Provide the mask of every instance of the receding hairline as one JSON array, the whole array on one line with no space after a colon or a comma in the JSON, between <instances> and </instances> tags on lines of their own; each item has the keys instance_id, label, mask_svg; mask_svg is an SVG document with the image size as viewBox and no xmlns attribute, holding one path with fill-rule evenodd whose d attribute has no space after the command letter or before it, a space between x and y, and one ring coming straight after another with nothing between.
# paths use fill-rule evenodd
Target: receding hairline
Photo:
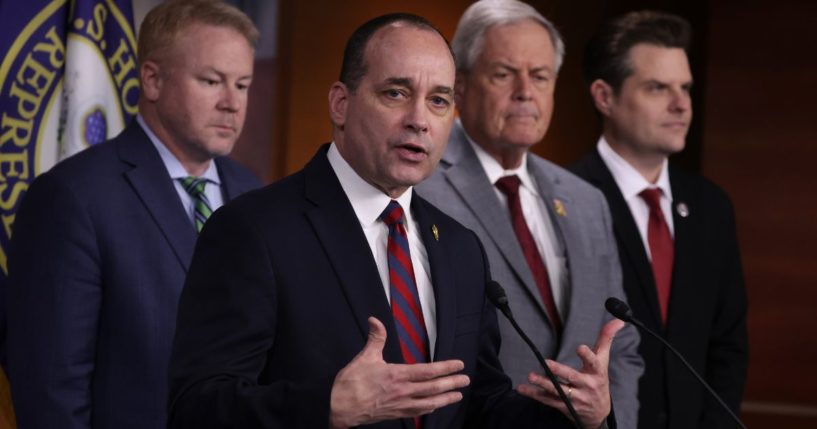
<instances>
[{"instance_id":1,"label":"receding hairline","mask_svg":"<svg viewBox=\"0 0 817 429\"><path fill-rule=\"evenodd\" d=\"M435 28L425 26L406 20L399 20L378 28L372 35L367 42L363 52L363 62L366 71L363 76L368 75L370 71L369 68L371 56L376 48L375 45L385 37L399 30L415 30L429 33L441 42L441 46L447 54L451 62L452 68L456 73L455 61L449 45L446 39ZM386 79L393 81L411 81L411 78L400 76L394 76ZM435 87L446 88L448 87L437 85Z\"/></svg>"},{"instance_id":2,"label":"receding hairline","mask_svg":"<svg viewBox=\"0 0 817 429\"><path fill-rule=\"evenodd\" d=\"M387 36L387 33L393 33L400 30L415 30L429 33L435 36L442 44L445 48L453 62L454 61L454 57L446 38L440 34L437 29L406 20L398 20L385 25L377 29L372 35L367 42L364 49L364 60L368 58L368 52L372 49L375 42Z\"/></svg>"}]
</instances>

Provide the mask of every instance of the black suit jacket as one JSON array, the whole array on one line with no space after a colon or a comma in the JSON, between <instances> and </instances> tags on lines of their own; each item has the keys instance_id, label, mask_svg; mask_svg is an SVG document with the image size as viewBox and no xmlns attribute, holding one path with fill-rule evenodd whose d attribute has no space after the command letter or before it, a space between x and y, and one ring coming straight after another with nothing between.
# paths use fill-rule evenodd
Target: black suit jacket
<instances>
[{"instance_id":1,"label":"black suit jacket","mask_svg":"<svg viewBox=\"0 0 817 429\"><path fill-rule=\"evenodd\" d=\"M175 322L177 303L198 234L155 147L135 120L119 136L66 159L34 181L23 200L16 219L9 260L8 299L8 371L19 428L163 428L166 418L167 369ZM227 159L215 159L226 201L261 184L246 170Z\"/></svg>"},{"instance_id":2,"label":"black suit jacket","mask_svg":"<svg viewBox=\"0 0 817 429\"><path fill-rule=\"evenodd\" d=\"M635 316L676 347L736 413L740 405L748 363L748 344L746 328L746 296L736 236L733 208L726 194L714 184L699 176L686 173L670 166L669 174L673 198L673 210L675 257L666 329L661 322L654 278L644 245L628 206L611 174L596 150L571 168L575 173L597 187L605 194L610 207L621 260L625 293ZM639 427L645 429L717 428L734 426L727 415L673 355L651 336L643 335L639 349L645 361L645 372L639 384ZM688 216L681 216L677 207L683 203L688 209Z\"/></svg>"},{"instance_id":3,"label":"black suit jacket","mask_svg":"<svg viewBox=\"0 0 817 429\"><path fill-rule=\"evenodd\" d=\"M367 318L372 315L382 321L389 332L383 358L389 363L403 362L390 309L372 254L359 222L326 157L327 144L302 171L279 182L241 197L214 214L201 234L180 303L178 322L171 363L171 428L319 428L328 426L330 392L336 374L364 347L368 331ZM484 253L475 235L414 194L411 206L427 251L436 302L438 335L434 360L461 359L471 380L461 402L438 410L425 418L425 429L444 429L466 427L570 427L560 413L514 393L497 360L498 334L495 310L486 301L483 288L489 275ZM412 428L412 420L406 419L371 425L376 428ZM431 233L434 224L438 232L438 239Z\"/></svg>"}]
</instances>

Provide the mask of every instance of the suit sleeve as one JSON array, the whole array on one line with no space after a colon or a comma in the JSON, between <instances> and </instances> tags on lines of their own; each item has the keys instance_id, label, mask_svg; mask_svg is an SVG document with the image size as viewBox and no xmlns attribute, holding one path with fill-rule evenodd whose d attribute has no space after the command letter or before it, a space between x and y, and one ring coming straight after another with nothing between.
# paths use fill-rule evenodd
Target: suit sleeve
<instances>
[{"instance_id":1,"label":"suit sleeve","mask_svg":"<svg viewBox=\"0 0 817 429\"><path fill-rule=\"evenodd\" d=\"M724 206L721 211L724 215L717 229L724 235L718 239L724 244L718 279L719 290L717 310L714 315L707 357L706 379L714 390L719 394L734 413L739 412L748 365L748 339L746 323L747 311L747 299L736 233L734 212L730 202L724 197ZM723 411L718 403L707 395L701 427L725 427L731 425L731 418Z\"/></svg>"},{"instance_id":2,"label":"suit sleeve","mask_svg":"<svg viewBox=\"0 0 817 429\"><path fill-rule=\"evenodd\" d=\"M613 409L617 426L621 428L637 428L639 406L638 393L639 380L644 371L644 362L638 350L640 339L639 333L632 324L627 324L616 336L612 345L608 370ZM619 262L618 249L613 231L612 220L607 203L602 195L600 199L603 205L602 210L606 234L605 242L610 247L611 261L609 272L608 296L615 297L626 302L626 298L623 288L621 266ZM605 320L611 320L613 316L609 316Z\"/></svg>"},{"instance_id":3,"label":"suit sleeve","mask_svg":"<svg viewBox=\"0 0 817 429\"><path fill-rule=\"evenodd\" d=\"M9 258L8 302L15 304L8 306L8 370L18 424L26 428L57 428L78 429L91 427L92 389L99 315L103 292L100 265L100 255L90 214L73 192L52 175L46 174L34 182L24 199L17 215Z\"/></svg>"},{"instance_id":4,"label":"suit sleeve","mask_svg":"<svg viewBox=\"0 0 817 429\"><path fill-rule=\"evenodd\" d=\"M288 329L276 325L276 281L269 252L263 239L239 213L228 206L217 211L208 221L199 239L181 298L170 366L170 428L262 428L327 427L329 420L329 401L333 379L317 380L308 384L298 384L283 380L262 383L268 352L274 346L277 329Z\"/></svg>"}]
</instances>

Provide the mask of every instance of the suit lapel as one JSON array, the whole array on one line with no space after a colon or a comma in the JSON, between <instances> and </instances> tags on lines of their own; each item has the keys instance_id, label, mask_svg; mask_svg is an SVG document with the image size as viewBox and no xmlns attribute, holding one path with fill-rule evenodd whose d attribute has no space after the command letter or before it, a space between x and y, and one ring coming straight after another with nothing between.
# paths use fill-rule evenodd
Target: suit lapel
<instances>
[{"instance_id":1,"label":"suit lapel","mask_svg":"<svg viewBox=\"0 0 817 429\"><path fill-rule=\"evenodd\" d=\"M221 182L222 195L223 195L225 204L247 190L244 183L242 183L238 180L232 166L231 166L221 158L217 158L213 160L216 164Z\"/></svg>"},{"instance_id":2,"label":"suit lapel","mask_svg":"<svg viewBox=\"0 0 817 429\"><path fill-rule=\"evenodd\" d=\"M178 260L186 271L191 260L197 234L193 225L186 215L178 194L168 173L158 153L147 136L135 120L117 140L119 158L132 167L123 174L149 212L167 240Z\"/></svg>"},{"instance_id":3,"label":"suit lapel","mask_svg":"<svg viewBox=\"0 0 817 429\"><path fill-rule=\"evenodd\" d=\"M446 236L444 231L439 231L431 212L427 207L428 203L414 193L412 198L411 209L418 226L420 235L426 250L430 268L431 281L436 303L436 313L437 341L436 339L434 362L452 358L456 319L457 305L455 291L451 277L451 271L447 268L452 262L445 250ZM432 229L437 230L437 235L433 234Z\"/></svg>"},{"instance_id":4,"label":"suit lapel","mask_svg":"<svg viewBox=\"0 0 817 429\"><path fill-rule=\"evenodd\" d=\"M449 144L457 155L450 168L444 170L443 174L469 208L500 252L509 266L535 300L541 312L545 314L545 309L534 279L513 229L508 209L501 204L494 190L494 185L490 183L479 160L467 141L461 127L457 126L452 132L453 137Z\"/></svg>"},{"instance_id":5,"label":"suit lapel","mask_svg":"<svg viewBox=\"0 0 817 429\"><path fill-rule=\"evenodd\" d=\"M668 314L667 331L671 328L673 319L672 315L684 315L673 309L677 305L679 309L688 308L694 308L696 290L693 288L697 283L692 276L699 270L688 268L697 266L693 258L700 250L701 244L694 234L694 216L701 215L697 211L698 207L694 198L695 193L671 166L669 170L670 178L670 184L673 194L672 211L674 230L674 259L671 294ZM687 216L680 216L678 206L682 204L686 207ZM685 285L679 288L678 285Z\"/></svg>"},{"instance_id":6,"label":"suit lapel","mask_svg":"<svg viewBox=\"0 0 817 429\"><path fill-rule=\"evenodd\" d=\"M625 252L620 257L627 258L635 268L641 292L645 301L648 302L654 327L662 327L657 294L651 264L648 258L640 233L631 213L630 209L612 175L595 149L591 155L590 182L602 191L606 197L614 222L614 233Z\"/></svg>"},{"instance_id":7,"label":"suit lapel","mask_svg":"<svg viewBox=\"0 0 817 429\"><path fill-rule=\"evenodd\" d=\"M306 214L333 267L348 302L353 311L361 335L365 340L368 335L368 317L374 316L385 325L388 333L383 359L391 363L403 362L392 314L371 250L353 208L332 169L326 156L328 145L324 145L304 169L305 181L305 198L316 206Z\"/></svg>"},{"instance_id":8,"label":"suit lapel","mask_svg":"<svg viewBox=\"0 0 817 429\"><path fill-rule=\"evenodd\" d=\"M548 214L548 219L552 224L555 235L553 239L557 241L553 245L558 249L564 249L568 267L568 271L571 284L582 284L580 277L589 270L579 265L582 261L589 261L589 256L583 254L584 245L579 241L581 234L577 229L582 226L575 224L569 214L574 212L569 195L559 192L559 182L557 177L549 177L546 171L541 167L534 166L534 160L529 154L528 161L528 170L537 185L538 190ZM570 287L569 309L567 316L561 314L564 330L562 337L569 336L572 328L568 318L572 314L576 314L586 308L583 304L583 294L574 287ZM561 206L562 214L558 213L555 208L557 204Z\"/></svg>"}]
</instances>

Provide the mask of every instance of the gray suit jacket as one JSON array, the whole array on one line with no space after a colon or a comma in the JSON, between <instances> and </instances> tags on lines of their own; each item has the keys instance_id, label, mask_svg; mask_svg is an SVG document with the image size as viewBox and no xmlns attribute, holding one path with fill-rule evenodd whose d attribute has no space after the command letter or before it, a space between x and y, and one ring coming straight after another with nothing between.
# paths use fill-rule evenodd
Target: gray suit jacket
<instances>
[{"instance_id":1,"label":"gray suit jacket","mask_svg":"<svg viewBox=\"0 0 817 429\"><path fill-rule=\"evenodd\" d=\"M604 309L604 301L612 296L624 299L616 244L607 202L599 191L565 170L533 154L528 155L528 167L550 212L556 234L558 252L565 260L569 281L569 307L562 316L564 320L563 338L560 344L548 320L531 272L514 233L508 209L499 200L461 126L458 121L452 130L446 151L436 172L416 188L418 193L446 213L477 233L484 245L490 262L492 277L505 288L513 314L544 356L577 368L582 366L575 349L582 344L593 347L601 327L611 318ZM634 327L628 326L618 333L613 345L609 371L615 415L619 428L636 428L638 413L637 386L644 367L637 350L639 337ZM540 367L534 356L505 319L499 318L502 343L499 356L504 369L516 385L526 382L528 373ZM557 213L554 206L557 199L564 208L563 215Z\"/></svg>"}]
</instances>

